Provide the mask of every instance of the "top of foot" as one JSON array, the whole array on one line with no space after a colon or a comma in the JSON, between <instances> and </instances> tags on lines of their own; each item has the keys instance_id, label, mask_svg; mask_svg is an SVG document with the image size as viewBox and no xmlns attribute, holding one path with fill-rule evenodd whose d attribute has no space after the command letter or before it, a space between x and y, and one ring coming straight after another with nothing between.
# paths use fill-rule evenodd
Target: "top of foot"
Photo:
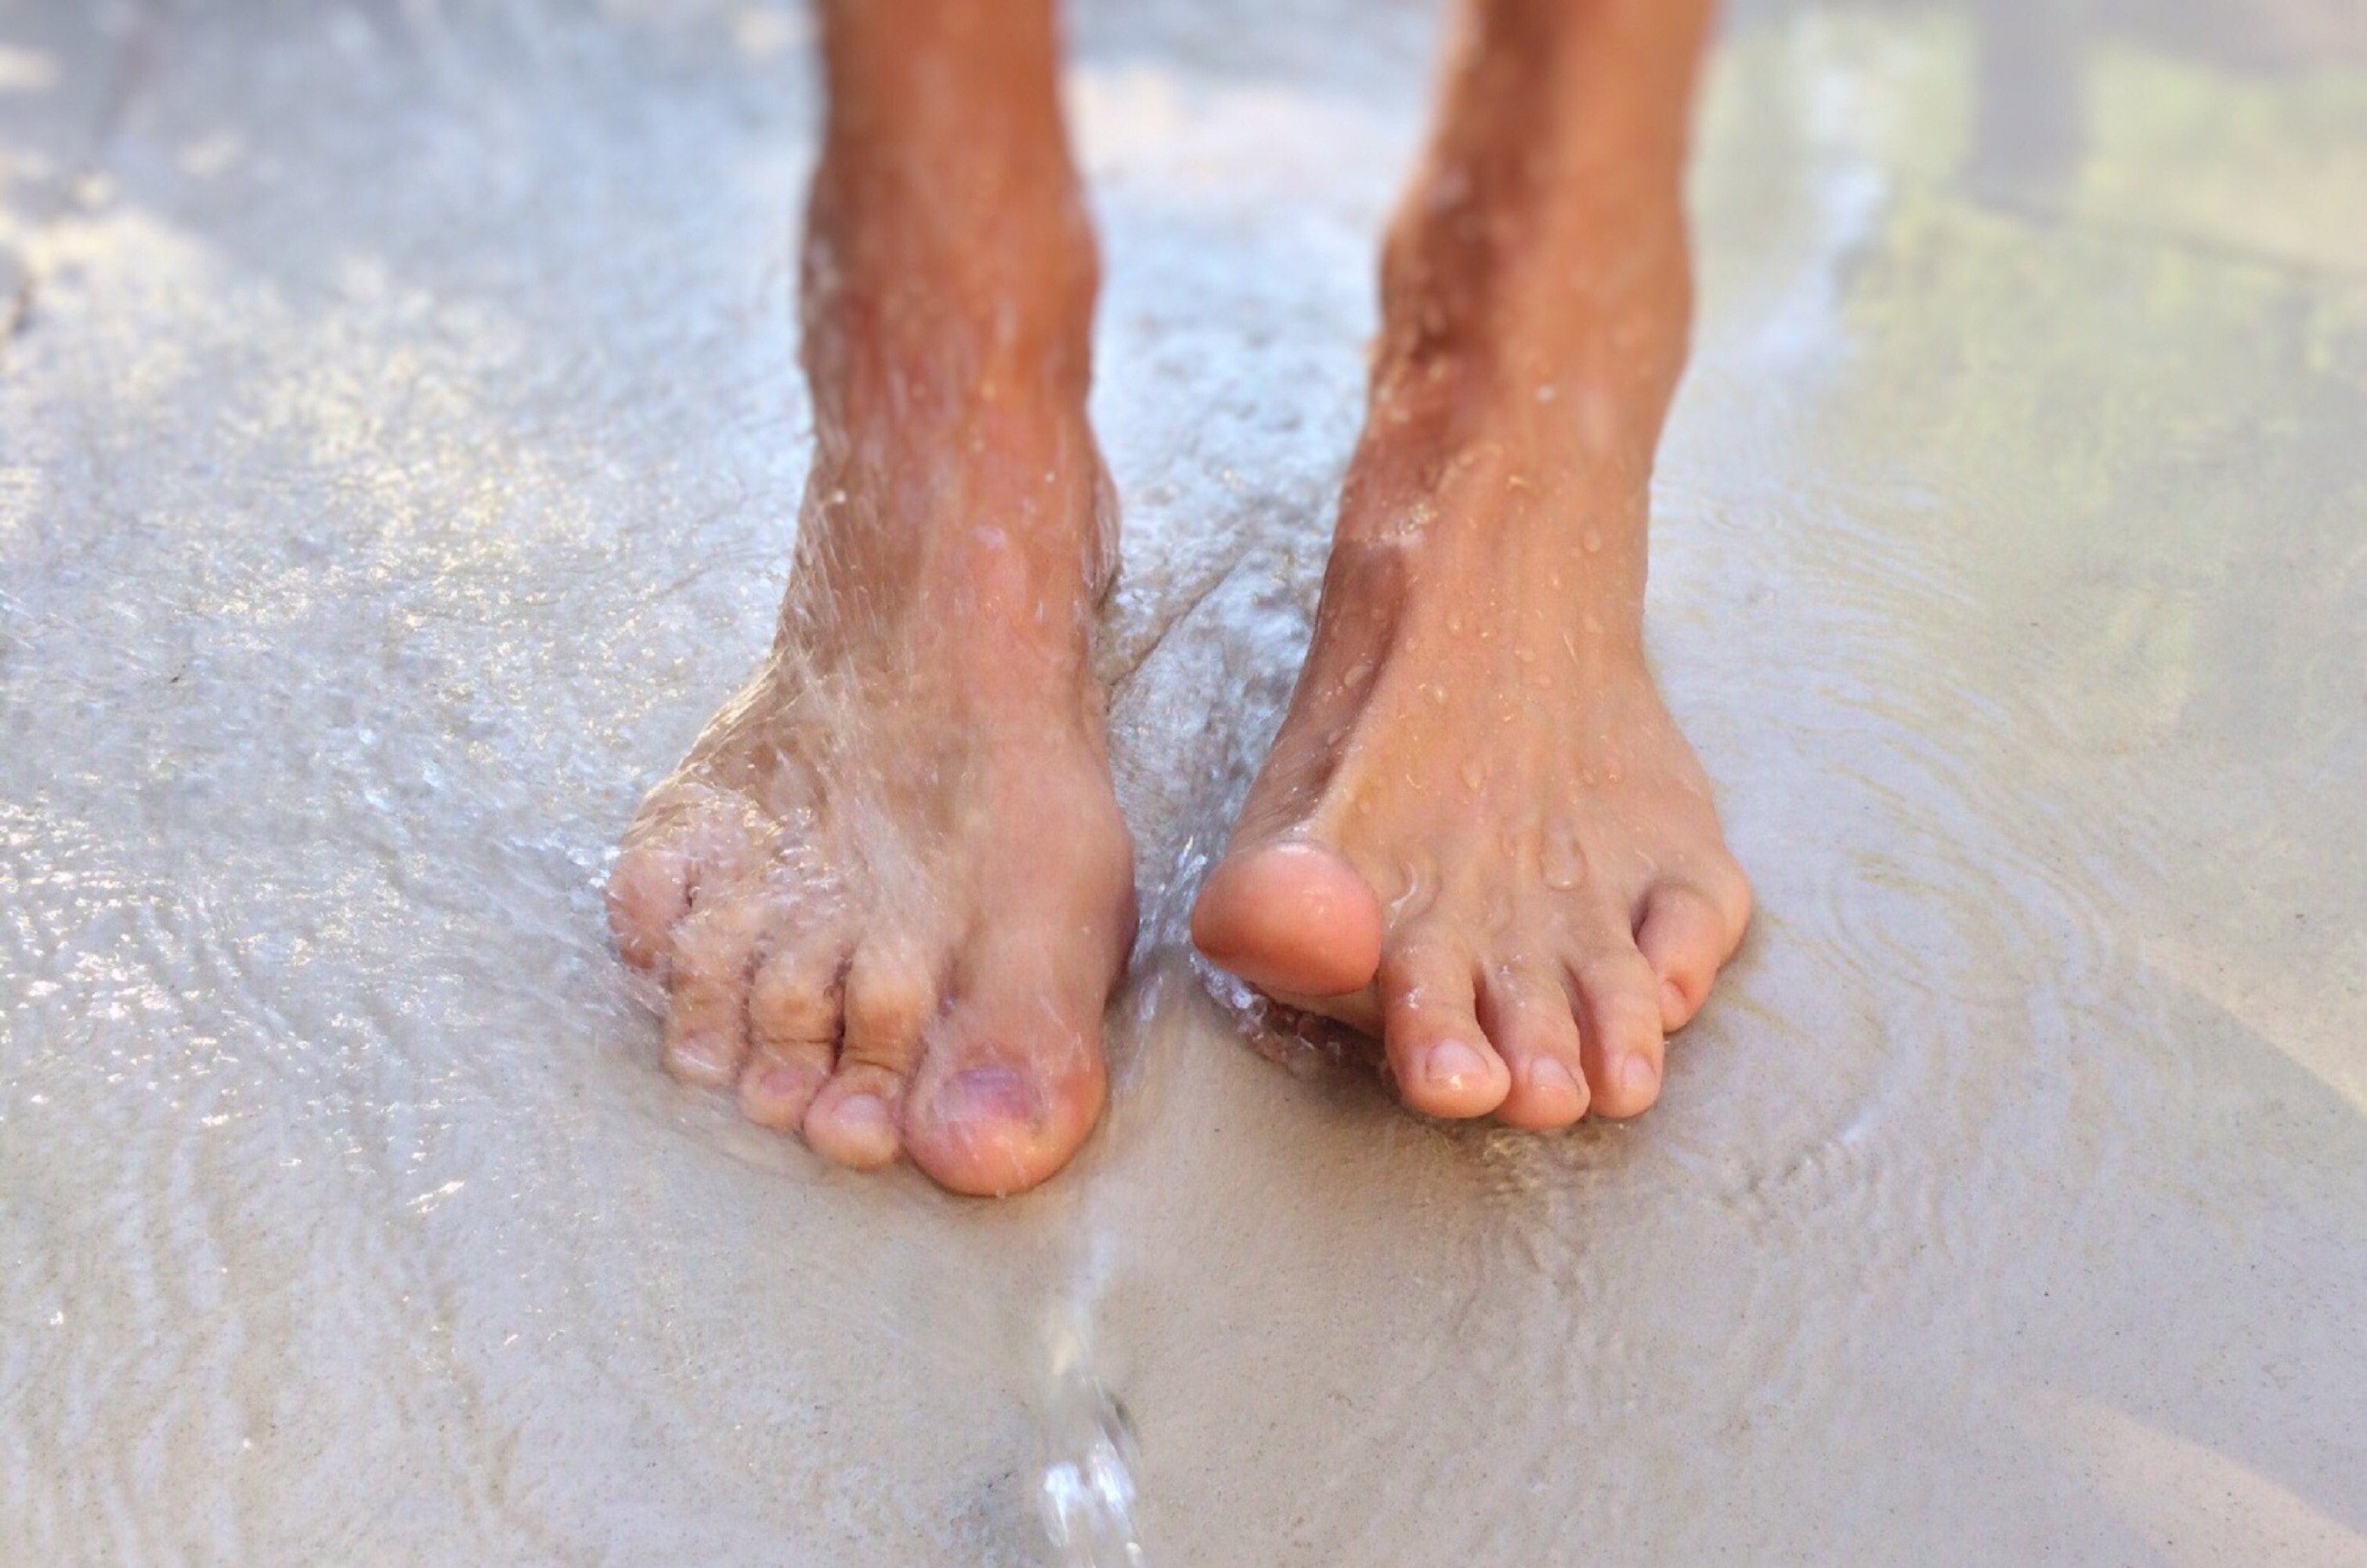
<instances>
[{"instance_id":1,"label":"top of foot","mask_svg":"<svg viewBox=\"0 0 2367 1568\"><path fill-rule=\"evenodd\" d=\"M1723 841L1704 777L1650 682L1632 626L1599 598L1604 565L1582 531L1534 508L1516 470L1467 464L1431 501L1441 520L1427 537L1365 547L1346 517L1304 674L1228 855L1209 877L1194 913L1193 936L1207 957L1277 999L1381 1037L1399 1093L1410 1107L1442 1117L1493 1116L1517 1128L1554 1128L1589 1113L1633 1116L1659 1094L1665 1036L1693 1018L1749 921L1749 886Z\"/></svg>"}]
</instances>

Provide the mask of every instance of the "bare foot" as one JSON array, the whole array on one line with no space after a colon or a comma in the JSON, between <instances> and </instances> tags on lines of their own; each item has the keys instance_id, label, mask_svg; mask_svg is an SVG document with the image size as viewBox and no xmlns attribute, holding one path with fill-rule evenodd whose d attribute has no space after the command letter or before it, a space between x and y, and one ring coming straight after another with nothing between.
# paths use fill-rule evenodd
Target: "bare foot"
<instances>
[{"instance_id":1,"label":"bare foot","mask_svg":"<svg viewBox=\"0 0 2367 1568\"><path fill-rule=\"evenodd\" d=\"M1542 0L1474 0L1466 9L1440 129L1384 254L1384 322L1368 424L1350 474L1311 649L1278 739L1194 913L1194 938L1208 957L1279 999L1380 1036L1405 1103L1426 1112L1540 1128L1645 1110L1660 1091L1665 1035L1693 1018L1750 918L1749 885L1725 845L1702 770L1660 702L1641 652L1648 487L1654 447L1682 362L1691 297L1679 192L1686 99L1707 11L1699 2L1621 7Z\"/></svg>"},{"instance_id":2,"label":"bare foot","mask_svg":"<svg viewBox=\"0 0 2367 1568\"><path fill-rule=\"evenodd\" d=\"M1101 1016L1134 933L1131 850L1108 777L1102 691L1088 675L1087 640L1114 541L1106 482L1083 413L1093 262L1062 154L1013 155L1052 113L1048 65L1037 101L992 97L976 111L900 90L928 20L840 7L832 14L835 138L816 181L806 277L807 367L817 406L817 457L775 654L640 809L609 886L613 928L624 956L663 978L669 999L664 1064L687 1081L735 1088L743 1112L849 1168L878 1168L904 1154L950 1190L997 1194L1030 1187L1063 1166L1093 1128L1106 1094ZM930 34L981 93L1003 93L992 51L1014 45ZM959 200L910 186L917 172L961 186Z\"/></svg>"},{"instance_id":3,"label":"bare foot","mask_svg":"<svg viewBox=\"0 0 2367 1568\"><path fill-rule=\"evenodd\" d=\"M1343 525L1304 675L1225 859L1207 882L1194 916L1194 939L1210 958L1275 998L1381 1037L1401 1096L1411 1108L1449 1118L1493 1114L1519 1128L1559 1127L1589 1111L1632 1116L1658 1097L1664 1036L1693 1017L1749 920L1749 886L1724 844L1703 773L1653 687L1629 616L1608 620L1589 588L1603 569L1566 514L1581 502L1528 483L1519 461L1501 450L1469 456L1435 491L1424 536L1359 544ZM1368 489L1352 489L1352 505L1380 505Z\"/></svg>"}]
</instances>

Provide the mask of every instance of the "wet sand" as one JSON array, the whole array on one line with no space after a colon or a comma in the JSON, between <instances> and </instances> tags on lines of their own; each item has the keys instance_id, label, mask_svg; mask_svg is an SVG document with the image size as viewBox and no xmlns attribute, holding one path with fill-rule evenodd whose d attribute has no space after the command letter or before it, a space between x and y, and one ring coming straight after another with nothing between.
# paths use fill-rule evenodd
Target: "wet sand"
<instances>
[{"instance_id":1,"label":"wet sand","mask_svg":"<svg viewBox=\"0 0 2367 1568\"><path fill-rule=\"evenodd\" d=\"M614 835L768 637L804 463L789 263L815 99L803 15L753 6L515 3L166 15L55 4L1 11L0 392L0 1561L33 1562L1031 1563L1056 1342L1080 1326L1138 1427L1144 1540L1155 1564L2367 1563L2367 850L2356 800L2367 777L2367 29L2330 8L2271 4L1742 6L1719 45L1696 167L1704 313L1657 486L1652 649L1761 895L1759 925L1642 1121L1543 1138L1418 1124L1314 1051L1255 1051L1172 949L1180 902L1276 719L1312 606L1334 490L1357 423L1376 227L1418 134L1433 18L1399 4L1101 6L1081 13L1071 107L1107 247L1096 413L1126 507L1127 565L1107 628L1121 792L1138 834L1150 929L1114 1017L1118 1102L1075 1173L998 1206L835 1172L669 1080L603 935L597 890Z\"/></svg>"}]
</instances>

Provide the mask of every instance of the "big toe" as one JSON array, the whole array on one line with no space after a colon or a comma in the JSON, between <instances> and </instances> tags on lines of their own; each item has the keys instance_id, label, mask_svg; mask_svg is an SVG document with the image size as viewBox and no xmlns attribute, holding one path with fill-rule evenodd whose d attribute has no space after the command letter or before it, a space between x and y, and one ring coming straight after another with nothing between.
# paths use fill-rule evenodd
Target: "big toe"
<instances>
[{"instance_id":1,"label":"big toe","mask_svg":"<svg viewBox=\"0 0 2367 1568\"><path fill-rule=\"evenodd\" d=\"M1213 962L1263 990L1308 997L1331 997L1359 990L1372 982L1380 963L1384 916L1375 890L1345 858L1327 848L1304 842L1277 842L1235 851L1210 874L1193 912L1192 933L1196 947Z\"/></svg>"},{"instance_id":2,"label":"big toe","mask_svg":"<svg viewBox=\"0 0 2367 1568\"><path fill-rule=\"evenodd\" d=\"M902 1131L904 1147L916 1165L941 1185L958 1193L983 1196L1004 1196L1034 1187L1062 1168L1081 1147L1099 1116L1107 1090L1096 1021L1086 1027L1048 1017L999 1023L966 1018L958 1011L946 1021L949 1050L933 1055L907 1101Z\"/></svg>"}]
</instances>

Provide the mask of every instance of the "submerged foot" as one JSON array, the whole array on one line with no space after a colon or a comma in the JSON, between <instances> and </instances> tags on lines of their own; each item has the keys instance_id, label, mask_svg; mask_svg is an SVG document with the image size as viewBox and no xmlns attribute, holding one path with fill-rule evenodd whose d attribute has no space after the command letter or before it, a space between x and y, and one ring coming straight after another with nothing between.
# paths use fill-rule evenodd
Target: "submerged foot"
<instances>
[{"instance_id":1,"label":"submerged foot","mask_svg":"<svg viewBox=\"0 0 2367 1568\"><path fill-rule=\"evenodd\" d=\"M1703 772L1664 708L1641 655L1640 567L1604 548L1605 533L1642 522L1604 513L1642 501L1602 492L1544 454L1524 421L1494 423L1487 438L1442 445L1423 423L1368 436L1349 486L1313 643L1287 716L1224 860L1206 883L1194 915L1194 938L1206 956L1278 999L1381 1037L1399 1093L1410 1107L1442 1117L1494 1116L1517 1128L1560 1127L1589 1112L1633 1116L1659 1093L1665 1035L1692 1020L1748 923L1750 893L1723 840Z\"/></svg>"},{"instance_id":2,"label":"submerged foot","mask_svg":"<svg viewBox=\"0 0 2367 1568\"><path fill-rule=\"evenodd\" d=\"M997 1194L1031 1187L1067 1162L1093 1126L1105 1095L1101 1015L1134 932L1131 852L1106 766L1103 693L1088 673L1087 641L1107 557L1107 488L1083 412L1091 265L1072 208L1055 202L1037 252L1011 260L950 243L920 215L847 214L828 163L818 184L808 279L807 367L815 389L819 446L775 654L639 812L610 884L611 920L623 955L663 979L669 998L663 1062L679 1078L734 1089L744 1113L849 1168L874 1168L906 1155L943 1186Z\"/></svg>"}]
</instances>

